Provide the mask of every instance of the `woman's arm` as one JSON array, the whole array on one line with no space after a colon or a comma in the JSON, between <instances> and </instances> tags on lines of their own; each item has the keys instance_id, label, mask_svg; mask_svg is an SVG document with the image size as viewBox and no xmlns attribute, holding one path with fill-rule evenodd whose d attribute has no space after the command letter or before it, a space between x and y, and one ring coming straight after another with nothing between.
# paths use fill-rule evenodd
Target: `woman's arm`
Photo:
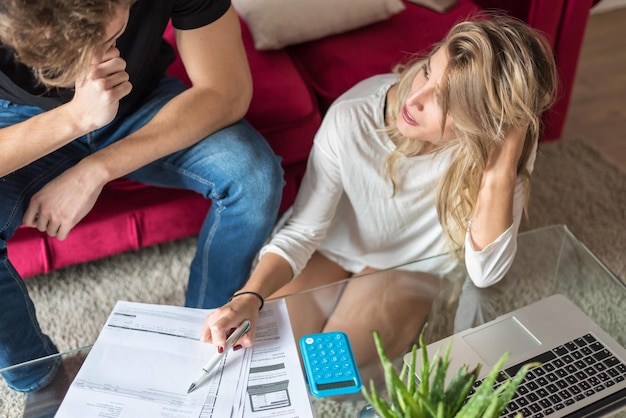
<instances>
[{"instance_id":1,"label":"woman's arm","mask_svg":"<svg viewBox=\"0 0 626 418\"><path fill-rule=\"evenodd\" d=\"M526 124L525 126L512 128L505 138L501 146L493 146L483 175L470 230L470 238L474 249L480 251L490 244L511 226L513 222L513 206L517 173L517 167L524 143L527 129Z\"/></svg>"},{"instance_id":2,"label":"woman's arm","mask_svg":"<svg viewBox=\"0 0 626 418\"><path fill-rule=\"evenodd\" d=\"M523 126L512 129L507 135L502 145L493 147L484 172L473 218L467 233L465 256L468 272L473 282L479 287L486 287L495 283L503 277L513 260L516 250L516 239L524 204L524 185L517 175L518 162L523 148L527 127Z\"/></svg>"},{"instance_id":3,"label":"woman's arm","mask_svg":"<svg viewBox=\"0 0 626 418\"><path fill-rule=\"evenodd\" d=\"M335 124L331 122L333 111L331 110L315 138L315 142L307 163L307 169L294 204L293 212L287 223L278 231L269 244L261 250L261 258L246 285L237 292L254 292L265 298L270 296L300 273L325 236L335 214L337 205L343 193L343 188L335 141L340 136ZM244 347L251 347L255 334L260 300L253 294L244 294L233 299L206 318L201 334L201 340L213 343L218 347L223 347L226 340L225 330L235 327L245 319L251 320L251 330L238 341Z\"/></svg>"},{"instance_id":4,"label":"woman's arm","mask_svg":"<svg viewBox=\"0 0 626 418\"><path fill-rule=\"evenodd\" d=\"M289 282L293 276L289 263L282 256L272 253L267 253L260 260L247 283L236 294L242 294L233 298L223 306L217 309L206 318L200 336L201 340L212 343L218 347L218 351L226 345L226 330L236 327L245 319L251 320L251 327L249 332L239 339L238 343L243 347L249 347L253 344L261 301L252 293L242 293L246 292L253 292L265 299Z\"/></svg>"}]
</instances>

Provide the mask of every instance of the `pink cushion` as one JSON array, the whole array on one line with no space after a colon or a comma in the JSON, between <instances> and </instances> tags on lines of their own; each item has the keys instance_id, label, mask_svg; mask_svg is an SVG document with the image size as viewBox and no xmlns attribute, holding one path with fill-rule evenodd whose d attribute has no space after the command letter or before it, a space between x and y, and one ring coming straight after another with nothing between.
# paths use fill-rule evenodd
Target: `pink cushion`
<instances>
[{"instance_id":1,"label":"pink cushion","mask_svg":"<svg viewBox=\"0 0 626 418\"><path fill-rule=\"evenodd\" d=\"M284 165L299 162L307 158L312 144L312 139L322 120L314 96L303 80L287 52L283 50L273 51L259 51L254 48L251 34L244 22L240 19L243 40L252 74L254 87L252 101L246 119L265 137L275 153L282 157ZM179 57L170 67L168 73L179 78L190 86L190 82ZM163 37L175 47L174 30L170 24Z\"/></svg>"},{"instance_id":2,"label":"pink cushion","mask_svg":"<svg viewBox=\"0 0 626 418\"><path fill-rule=\"evenodd\" d=\"M283 189L283 196L280 211L285 210L293 203L306 166L306 161L312 145L313 138L321 122L322 117L313 93L306 85L290 56L285 50L271 51L259 51L254 48L252 36L244 21L240 19L242 36L253 78L253 96L246 118L267 140L275 153L280 156L285 173L284 178L286 183ZM180 78L187 85L191 85L181 60L177 57L176 61L169 67L168 74ZM169 25L163 37L176 48L173 26Z\"/></svg>"},{"instance_id":3,"label":"pink cushion","mask_svg":"<svg viewBox=\"0 0 626 418\"><path fill-rule=\"evenodd\" d=\"M283 50L277 51L259 51L254 48L252 37L245 23L241 21L243 39L252 73L254 89L252 101L246 118L268 141L275 153L282 157L284 165L300 162L306 159L311 149L313 137L321 122L321 115L313 94L308 86L304 82L287 52Z\"/></svg>"},{"instance_id":4,"label":"pink cushion","mask_svg":"<svg viewBox=\"0 0 626 418\"><path fill-rule=\"evenodd\" d=\"M199 230L210 205L210 201L195 193L187 191L150 187L127 181L119 182L115 181L113 186L105 188L93 210L73 229L66 240L60 241L34 229L23 227L18 229L9 243L9 256L14 266L23 277L49 272L62 267L127 251L196 234ZM115 185L134 186L132 193L128 188L115 189Z\"/></svg>"},{"instance_id":5,"label":"pink cushion","mask_svg":"<svg viewBox=\"0 0 626 418\"><path fill-rule=\"evenodd\" d=\"M459 0L459 4L443 14L406 1L406 9L385 21L373 24L363 28L288 48L294 60L307 83L312 86L323 109L327 108L337 97L360 80L376 74L389 72L395 64L406 59L409 53L414 53L427 49L434 43L442 39L456 22L481 9L469 0Z\"/></svg>"},{"instance_id":6,"label":"pink cushion","mask_svg":"<svg viewBox=\"0 0 626 418\"><path fill-rule=\"evenodd\" d=\"M50 272L52 270L50 266L51 261L49 255L47 245L47 236L32 228L20 227L13 236L7 243L7 249L10 260L20 275L24 278L37 274Z\"/></svg>"}]
</instances>

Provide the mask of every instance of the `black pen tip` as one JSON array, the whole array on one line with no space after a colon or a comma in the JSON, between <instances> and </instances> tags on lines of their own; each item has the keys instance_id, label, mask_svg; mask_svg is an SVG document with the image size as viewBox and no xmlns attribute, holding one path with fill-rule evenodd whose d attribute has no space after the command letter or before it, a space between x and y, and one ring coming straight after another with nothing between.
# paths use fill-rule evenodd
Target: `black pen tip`
<instances>
[{"instance_id":1,"label":"black pen tip","mask_svg":"<svg viewBox=\"0 0 626 418\"><path fill-rule=\"evenodd\" d=\"M191 393L196 387L196 384L194 383L192 383L188 390L187 394Z\"/></svg>"}]
</instances>

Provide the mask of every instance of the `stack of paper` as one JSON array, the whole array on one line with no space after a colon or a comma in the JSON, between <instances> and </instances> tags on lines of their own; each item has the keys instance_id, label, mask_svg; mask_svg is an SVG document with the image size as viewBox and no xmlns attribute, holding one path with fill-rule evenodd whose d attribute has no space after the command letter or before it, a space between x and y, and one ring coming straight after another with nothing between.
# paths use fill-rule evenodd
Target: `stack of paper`
<instances>
[{"instance_id":1,"label":"stack of paper","mask_svg":"<svg viewBox=\"0 0 626 418\"><path fill-rule=\"evenodd\" d=\"M198 340L205 317L212 311L207 310L119 301L116 305L88 356L73 382L55 418L124 417L202 418L247 417L313 417L307 391L284 300L266 304L260 314L253 348L228 352L209 377L193 393L187 394L187 390L209 358L216 354L215 346Z\"/></svg>"}]
</instances>

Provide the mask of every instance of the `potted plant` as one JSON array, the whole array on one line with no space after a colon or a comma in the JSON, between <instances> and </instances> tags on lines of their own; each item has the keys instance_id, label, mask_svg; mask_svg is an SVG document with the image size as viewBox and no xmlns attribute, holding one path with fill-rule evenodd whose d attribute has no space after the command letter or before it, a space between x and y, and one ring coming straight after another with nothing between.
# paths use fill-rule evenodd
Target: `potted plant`
<instances>
[{"instance_id":1,"label":"potted plant","mask_svg":"<svg viewBox=\"0 0 626 418\"><path fill-rule=\"evenodd\" d=\"M441 358L438 350L433 358L429 359L422 331L419 341L423 363L420 375L420 385L415 382L415 373L417 349L415 344L412 349L412 360L409 366L404 365L399 375L387 355L378 331L374 331L373 335L380 360L383 367L387 400L379 394L374 383L370 381L370 389L363 387L363 394L381 418L443 418L498 417L514 395L529 368L535 367L538 363L530 363L521 368L514 377L494 388L494 384L502 367L508 358L510 353L505 353L468 400L466 400L477 379L480 369L480 364L470 371L466 365L460 368L446 387L445 376L450 363L449 358L450 344Z\"/></svg>"}]
</instances>

